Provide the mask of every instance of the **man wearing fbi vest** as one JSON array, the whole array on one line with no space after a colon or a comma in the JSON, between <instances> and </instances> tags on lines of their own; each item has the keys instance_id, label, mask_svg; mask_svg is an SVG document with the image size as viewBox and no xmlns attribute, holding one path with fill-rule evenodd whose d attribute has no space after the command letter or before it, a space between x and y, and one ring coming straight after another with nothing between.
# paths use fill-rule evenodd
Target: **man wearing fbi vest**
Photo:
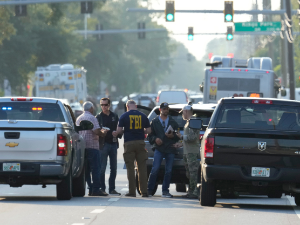
<instances>
[{"instance_id":1,"label":"man wearing fbi vest","mask_svg":"<svg viewBox=\"0 0 300 225\"><path fill-rule=\"evenodd\" d=\"M145 134L151 133L150 123L146 115L138 111L137 108L136 102L132 100L128 100L126 104L127 112L121 115L117 129L118 130L113 132L113 136L116 137L124 131L124 153L123 155L127 170L127 174L129 183L129 193L125 194L126 197L136 197L136 189L134 165L134 161L136 161L138 170L138 176L140 191L143 197L148 197L147 190L147 172L146 161L148 158L148 153L145 147Z\"/></svg>"}]
</instances>

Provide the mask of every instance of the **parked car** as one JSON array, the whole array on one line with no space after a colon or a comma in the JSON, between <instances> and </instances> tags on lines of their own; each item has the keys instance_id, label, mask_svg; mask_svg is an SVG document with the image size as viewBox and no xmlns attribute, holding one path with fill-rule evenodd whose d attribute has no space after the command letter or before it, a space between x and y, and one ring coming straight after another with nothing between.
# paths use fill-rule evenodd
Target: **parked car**
<instances>
[{"instance_id":1,"label":"parked car","mask_svg":"<svg viewBox=\"0 0 300 225\"><path fill-rule=\"evenodd\" d=\"M300 142L299 138L300 126L299 120L300 110L300 102L280 99L252 98L237 98L234 97L221 99L212 116L211 120L202 140L201 151L201 179L200 202L202 206L214 206L216 203L216 191L220 190L220 194L229 198L236 197L236 192L255 194L266 195L270 198L281 198L282 194L294 196L296 205L300 207L300 163L299 150Z\"/></svg>"},{"instance_id":2,"label":"parked car","mask_svg":"<svg viewBox=\"0 0 300 225\"><path fill-rule=\"evenodd\" d=\"M177 151L173 165L172 175L171 182L176 184L176 191L181 192L186 192L186 184L190 183L186 176L186 172L183 160L183 147L177 149ZM201 139L210 120L210 118L215 108L216 104L205 104L207 105L199 104L194 104L193 106L194 114L194 118L198 118L203 121L203 125L201 130L199 134L199 139ZM183 135L183 128L186 122L182 117L182 114L178 112L183 108L184 104L176 104L172 105L169 105L170 109L169 115L179 124L180 132ZM146 147L147 152L148 150L147 170L148 178L151 171L153 162L154 152L152 146L147 139L145 139ZM159 110L159 106L157 106L152 110L146 107L138 106L138 109L147 110L151 111L148 116L150 122L160 114ZM153 196L156 191L159 184L162 184L164 175L165 160L163 160L160 170L158 174L157 181L156 185L153 191ZM138 177L136 177L137 190L139 193ZM198 160L200 160L200 153L198 156ZM200 149L200 140L199 142L199 151ZM200 165L199 167L199 176L200 174Z\"/></svg>"},{"instance_id":3,"label":"parked car","mask_svg":"<svg viewBox=\"0 0 300 225\"><path fill-rule=\"evenodd\" d=\"M184 104L188 103L188 96L186 92L185 91L177 90L161 90L160 92L159 90L156 100L156 104L159 105L163 102L168 102L169 104L174 103L180 104Z\"/></svg>"},{"instance_id":4,"label":"parked car","mask_svg":"<svg viewBox=\"0 0 300 225\"><path fill-rule=\"evenodd\" d=\"M190 95L190 97L189 97L191 102L194 104L198 103L201 104L203 103L203 95Z\"/></svg>"},{"instance_id":5,"label":"parked car","mask_svg":"<svg viewBox=\"0 0 300 225\"><path fill-rule=\"evenodd\" d=\"M21 187L24 185L39 185L56 184L56 189L57 199L62 200L68 200L73 197L84 197L86 188L84 160L85 162L85 142L82 137L78 132L81 130L88 130L93 128L93 124L88 121L82 121L80 126L75 126L75 117L70 106L63 104L60 100L47 98L31 98L17 97L9 98L5 97L0 99L0 138L2 145L0 145L0 184L7 184L13 187Z\"/></svg>"},{"instance_id":6,"label":"parked car","mask_svg":"<svg viewBox=\"0 0 300 225\"><path fill-rule=\"evenodd\" d=\"M75 116L75 118L76 118L81 115L84 111L83 108L79 102L74 102L76 103L70 103L70 106Z\"/></svg>"}]
</instances>

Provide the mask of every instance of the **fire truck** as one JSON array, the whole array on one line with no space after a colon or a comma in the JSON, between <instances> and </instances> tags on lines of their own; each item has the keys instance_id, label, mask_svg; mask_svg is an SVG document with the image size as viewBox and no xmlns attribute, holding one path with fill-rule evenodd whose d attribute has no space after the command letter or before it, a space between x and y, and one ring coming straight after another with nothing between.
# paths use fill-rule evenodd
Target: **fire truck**
<instances>
[{"instance_id":1,"label":"fire truck","mask_svg":"<svg viewBox=\"0 0 300 225\"><path fill-rule=\"evenodd\" d=\"M86 71L83 67L81 68L76 68L71 64L52 64L46 67L37 67L37 71L35 73L35 82L36 96L39 97L57 98L62 99L68 99L69 103L76 102L80 102L81 105L86 100L87 94L86 75Z\"/></svg>"},{"instance_id":2,"label":"fire truck","mask_svg":"<svg viewBox=\"0 0 300 225\"><path fill-rule=\"evenodd\" d=\"M272 67L272 59L267 57L255 57L244 60L240 60L228 57L216 56L211 58L211 62L206 64L206 66L211 66L205 70L205 75L204 82L200 85L200 89L203 93L203 103L217 103L222 97L257 97L276 98L280 90L280 85Z\"/></svg>"}]
</instances>

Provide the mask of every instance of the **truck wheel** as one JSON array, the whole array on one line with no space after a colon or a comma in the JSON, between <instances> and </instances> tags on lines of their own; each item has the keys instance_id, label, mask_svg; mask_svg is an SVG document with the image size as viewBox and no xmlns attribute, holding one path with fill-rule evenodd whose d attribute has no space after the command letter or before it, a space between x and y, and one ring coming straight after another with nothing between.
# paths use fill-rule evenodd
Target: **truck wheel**
<instances>
[{"instance_id":1,"label":"truck wheel","mask_svg":"<svg viewBox=\"0 0 300 225\"><path fill-rule=\"evenodd\" d=\"M215 183L214 181L208 182L207 183L203 177L203 172L201 175L201 180L200 197L200 202L201 206L211 206L213 207L216 203L216 188Z\"/></svg>"},{"instance_id":2,"label":"truck wheel","mask_svg":"<svg viewBox=\"0 0 300 225\"><path fill-rule=\"evenodd\" d=\"M181 183L177 183L175 184L176 186L176 191L179 192L186 192L186 185Z\"/></svg>"},{"instance_id":3,"label":"truck wheel","mask_svg":"<svg viewBox=\"0 0 300 225\"><path fill-rule=\"evenodd\" d=\"M72 191L73 197L81 197L85 196L86 187L85 174L85 166L83 166L83 168L79 177L73 179L72 183L73 183L72 187Z\"/></svg>"},{"instance_id":4,"label":"truck wheel","mask_svg":"<svg viewBox=\"0 0 300 225\"><path fill-rule=\"evenodd\" d=\"M63 180L60 183L56 185L57 197L58 200L70 200L72 197L72 174L71 167L68 174L65 178L64 176Z\"/></svg>"},{"instance_id":5,"label":"truck wheel","mask_svg":"<svg viewBox=\"0 0 300 225\"><path fill-rule=\"evenodd\" d=\"M280 191L269 191L268 194L268 198L281 198L282 196L282 192Z\"/></svg>"},{"instance_id":6,"label":"truck wheel","mask_svg":"<svg viewBox=\"0 0 300 225\"><path fill-rule=\"evenodd\" d=\"M136 173L136 187L138 194L142 195L141 194L139 188L138 176ZM158 185L157 183L154 187L153 192L152 190L152 194L153 196L156 192L158 187Z\"/></svg>"},{"instance_id":7,"label":"truck wheel","mask_svg":"<svg viewBox=\"0 0 300 225\"><path fill-rule=\"evenodd\" d=\"M295 200L296 205L299 206L300 206L300 194L295 194L294 198Z\"/></svg>"}]
</instances>

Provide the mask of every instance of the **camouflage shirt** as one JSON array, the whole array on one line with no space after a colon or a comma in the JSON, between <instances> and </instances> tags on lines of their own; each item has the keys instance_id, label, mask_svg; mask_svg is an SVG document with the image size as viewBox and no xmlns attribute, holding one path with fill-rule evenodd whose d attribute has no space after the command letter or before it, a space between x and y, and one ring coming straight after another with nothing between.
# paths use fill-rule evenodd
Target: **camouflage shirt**
<instances>
[{"instance_id":1,"label":"camouflage shirt","mask_svg":"<svg viewBox=\"0 0 300 225\"><path fill-rule=\"evenodd\" d=\"M189 126L189 121L187 121L184 127L183 140L183 152L184 154L193 153L199 153L200 146L199 143L199 139L200 129L191 129L187 126Z\"/></svg>"}]
</instances>

